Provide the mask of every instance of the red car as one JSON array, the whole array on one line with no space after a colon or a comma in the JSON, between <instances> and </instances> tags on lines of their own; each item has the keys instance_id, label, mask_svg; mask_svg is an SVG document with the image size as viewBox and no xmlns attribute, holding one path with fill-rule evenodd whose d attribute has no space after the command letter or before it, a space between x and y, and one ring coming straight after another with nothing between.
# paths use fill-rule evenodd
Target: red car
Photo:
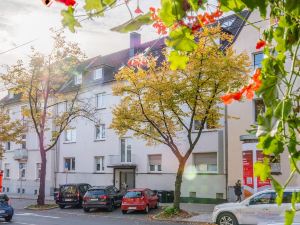
<instances>
[{"instance_id":1,"label":"red car","mask_svg":"<svg viewBox=\"0 0 300 225\"><path fill-rule=\"evenodd\" d=\"M123 196L121 208L123 214L126 214L128 210L145 211L143 212L148 213L150 208L158 208L158 203L159 205L157 194L152 191L152 190L144 188L140 189L134 189L128 190L124 197Z\"/></svg>"}]
</instances>

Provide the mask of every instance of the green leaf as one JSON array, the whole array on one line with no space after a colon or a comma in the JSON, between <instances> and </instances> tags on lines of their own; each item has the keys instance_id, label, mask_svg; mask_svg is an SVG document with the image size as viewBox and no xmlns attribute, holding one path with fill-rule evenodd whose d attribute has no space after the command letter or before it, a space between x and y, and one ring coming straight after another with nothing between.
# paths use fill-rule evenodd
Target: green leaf
<instances>
[{"instance_id":1,"label":"green leaf","mask_svg":"<svg viewBox=\"0 0 300 225\"><path fill-rule=\"evenodd\" d=\"M283 152L284 150L284 145L282 141L276 136L273 137L269 134L267 134L267 135L259 137L259 142L257 146L258 149L262 149L264 154L267 155L273 155L271 154L277 155Z\"/></svg>"},{"instance_id":2,"label":"green leaf","mask_svg":"<svg viewBox=\"0 0 300 225\"><path fill-rule=\"evenodd\" d=\"M285 225L292 225L293 223L293 222L295 215L295 211L293 210L286 210L285 213Z\"/></svg>"},{"instance_id":3,"label":"green leaf","mask_svg":"<svg viewBox=\"0 0 300 225\"><path fill-rule=\"evenodd\" d=\"M170 26L174 25L175 22L182 19L186 14L186 13L183 7L184 3L184 1L182 0L161 0L161 8L159 12L159 16L166 26L170 27Z\"/></svg>"},{"instance_id":4,"label":"green leaf","mask_svg":"<svg viewBox=\"0 0 300 225\"><path fill-rule=\"evenodd\" d=\"M252 11L257 8L259 9L260 13L261 16L263 17L267 16L266 15L267 10L268 2L267 0L242 0L247 7Z\"/></svg>"},{"instance_id":5,"label":"green leaf","mask_svg":"<svg viewBox=\"0 0 300 225\"><path fill-rule=\"evenodd\" d=\"M254 166L254 174L256 177L260 177L261 180L264 181L268 179L270 177L271 173L271 169L269 163L270 162L266 159L264 159L264 162L256 162Z\"/></svg>"},{"instance_id":6,"label":"green leaf","mask_svg":"<svg viewBox=\"0 0 300 225\"><path fill-rule=\"evenodd\" d=\"M108 6L111 6L115 4L116 2L116 0L103 0L103 3Z\"/></svg>"},{"instance_id":7,"label":"green leaf","mask_svg":"<svg viewBox=\"0 0 300 225\"><path fill-rule=\"evenodd\" d=\"M91 11L95 10L96 11L102 11L103 9L102 1L98 0L85 0L85 4L84 9L87 11Z\"/></svg>"},{"instance_id":8,"label":"green leaf","mask_svg":"<svg viewBox=\"0 0 300 225\"><path fill-rule=\"evenodd\" d=\"M169 56L168 59L168 60L170 63L170 67L172 70L181 69L185 69L186 65L188 61L188 57L184 55L179 54L177 51L172 51Z\"/></svg>"},{"instance_id":9,"label":"green leaf","mask_svg":"<svg viewBox=\"0 0 300 225\"><path fill-rule=\"evenodd\" d=\"M191 6L194 11L198 11L200 7L199 2L199 0L188 0L188 2Z\"/></svg>"},{"instance_id":10,"label":"green leaf","mask_svg":"<svg viewBox=\"0 0 300 225\"><path fill-rule=\"evenodd\" d=\"M289 12L297 16L299 16L300 14L300 9L299 0L286 0L285 7L287 12Z\"/></svg>"},{"instance_id":11,"label":"green leaf","mask_svg":"<svg viewBox=\"0 0 300 225\"><path fill-rule=\"evenodd\" d=\"M242 0L223 0L219 1L221 2L221 10L225 12L232 11L237 12L241 12L244 8L245 10L246 5L244 4Z\"/></svg>"},{"instance_id":12,"label":"green leaf","mask_svg":"<svg viewBox=\"0 0 300 225\"><path fill-rule=\"evenodd\" d=\"M174 30L173 29L170 33L169 38L170 39L166 40L166 44L170 47L171 47L178 51L185 51L190 52L194 50L197 46L197 45L194 40L194 36L191 34L191 30L189 28L185 27L181 27Z\"/></svg>"},{"instance_id":13,"label":"green leaf","mask_svg":"<svg viewBox=\"0 0 300 225\"><path fill-rule=\"evenodd\" d=\"M70 31L74 33L75 31L75 27L81 27L80 23L75 19L74 14L74 10L70 5L67 10L62 10L61 12L62 18L63 16L62 23L64 27L68 27Z\"/></svg>"},{"instance_id":14,"label":"green leaf","mask_svg":"<svg viewBox=\"0 0 300 225\"><path fill-rule=\"evenodd\" d=\"M275 117L284 119L288 118L288 117L292 110L293 104L292 105L292 101L289 97L288 99L284 99L284 100L279 102L279 103L275 109L274 116L275 114Z\"/></svg>"},{"instance_id":15,"label":"green leaf","mask_svg":"<svg viewBox=\"0 0 300 225\"><path fill-rule=\"evenodd\" d=\"M131 20L130 20L123 24L113 28L110 30L122 33L125 33L138 30L139 29L144 25L150 24L153 22L150 17L150 13L148 13L146 14L137 16L137 17Z\"/></svg>"},{"instance_id":16,"label":"green leaf","mask_svg":"<svg viewBox=\"0 0 300 225\"><path fill-rule=\"evenodd\" d=\"M276 203L280 206L282 203L282 201L284 190L280 183L272 177L271 176L271 181L272 185L275 190L277 194L276 199Z\"/></svg>"}]
</instances>

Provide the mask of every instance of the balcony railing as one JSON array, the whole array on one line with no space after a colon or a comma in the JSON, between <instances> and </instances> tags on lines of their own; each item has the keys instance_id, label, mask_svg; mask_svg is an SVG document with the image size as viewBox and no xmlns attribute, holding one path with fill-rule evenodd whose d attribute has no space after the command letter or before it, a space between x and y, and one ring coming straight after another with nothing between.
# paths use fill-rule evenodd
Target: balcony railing
<instances>
[{"instance_id":1,"label":"balcony railing","mask_svg":"<svg viewBox=\"0 0 300 225\"><path fill-rule=\"evenodd\" d=\"M14 150L14 159L17 160L27 160L28 158L28 150L26 149L18 149Z\"/></svg>"},{"instance_id":2,"label":"balcony railing","mask_svg":"<svg viewBox=\"0 0 300 225\"><path fill-rule=\"evenodd\" d=\"M136 155L131 154L130 155L126 155L128 156L126 157L119 155L109 155L108 158L108 166L132 166L136 165L135 156Z\"/></svg>"}]
</instances>

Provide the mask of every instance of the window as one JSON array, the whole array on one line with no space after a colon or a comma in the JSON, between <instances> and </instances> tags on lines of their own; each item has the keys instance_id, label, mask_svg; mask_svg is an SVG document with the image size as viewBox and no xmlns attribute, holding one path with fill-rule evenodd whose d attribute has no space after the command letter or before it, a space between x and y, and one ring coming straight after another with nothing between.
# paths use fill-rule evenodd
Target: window
<instances>
[{"instance_id":1,"label":"window","mask_svg":"<svg viewBox=\"0 0 300 225\"><path fill-rule=\"evenodd\" d=\"M66 171L74 171L75 169L75 158L65 158L64 161L64 167Z\"/></svg>"},{"instance_id":2,"label":"window","mask_svg":"<svg viewBox=\"0 0 300 225\"><path fill-rule=\"evenodd\" d=\"M26 176L26 163L19 163L19 177L20 179L24 179Z\"/></svg>"},{"instance_id":3,"label":"window","mask_svg":"<svg viewBox=\"0 0 300 225\"><path fill-rule=\"evenodd\" d=\"M5 146L5 150L11 150L11 142L6 142Z\"/></svg>"},{"instance_id":4,"label":"window","mask_svg":"<svg viewBox=\"0 0 300 225\"><path fill-rule=\"evenodd\" d=\"M263 99L257 98L259 99L254 99L254 121L257 122L258 116L260 114L264 112L265 110L265 105L263 101Z\"/></svg>"},{"instance_id":5,"label":"window","mask_svg":"<svg viewBox=\"0 0 300 225\"><path fill-rule=\"evenodd\" d=\"M162 171L161 165L162 163L162 156L160 155L148 155L149 169L150 172L157 172Z\"/></svg>"},{"instance_id":6,"label":"window","mask_svg":"<svg viewBox=\"0 0 300 225\"><path fill-rule=\"evenodd\" d=\"M100 93L96 95L96 103L97 109L100 109L105 108L105 104L104 100L105 96L105 93Z\"/></svg>"},{"instance_id":7,"label":"window","mask_svg":"<svg viewBox=\"0 0 300 225\"><path fill-rule=\"evenodd\" d=\"M195 120L194 123L194 130L200 130L201 128L201 121L199 120Z\"/></svg>"},{"instance_id":8,"label":"window","mask_svg":"<svg viewBox=\"0 0 300 225\"><path fill-rule=\"evenodd\" d=\"M93 71L94 79L95 80L102 79L103 77L103 68L100 68L96 69Z\"/></svg>"},{"instance_id":9,"label":"window","mask_svg":"<svg viewBox=\"0 0 300 225\"><path fill-rule=\"evenodd\" d=\"M194 153L193 156L194 164L197 171L204 173L217 173L217 153L215 152L211 152L209 153Z\"/></svg>"},{"instance_id":10,"label":"window","mask_svg":"<svg viewBox=\"0 0 300 225\"><path fill-rule=\"evenodd\" d=\"M104 140L105 138L105 124L99 124L101 125L96 125L95 128L95 140Z\"/></svg>"},{"instance_id":11,"label":"window","mask_svg":"<svg viewBox=\"0 0 300 225\"><path fill-rule=\"evenodd\" d=\"M132 162L131 157L131 142L130 138L121 138L121 162Z\"/></svg>"},{"instance_id":12,"label":"window","mask_svg":"<svg viewBox=\"0 0 300 225\"><path fill-rule=\"evenodd\" d=\"M36 179L40 179L41 173L41 163L37 163L36 166Z\"/></svg>"},{"instance_id":13,"label":"window","mask_svg":"<svg viewBox=\"0 0 300 225\"><path fill-rule=\"evenodd\" d=\"M22 149L26 149L26 135L22 135L21 146Z\"/></svg>"},{"instance_id":14,"label":"window","mask_svg":"<svg viewBox=\"0 0 300 225\"><path fill-rule=\"evenodd\" d=\"M74 76L74 83L75 85L79 85L82 84L82 74L78 74Z\"/></svg>"},{"instance_id":15,"label":"window","mask_svg":"<svg viewBox=\"0 0 300 225\"><path fill-rule=\"evenodd\" d=\"M104 157L102 156L96 156L95 159L95 172L99 172L104 171Z\"/></svg>"},{"instance_id":16,"label":"window","mask_svg":"<svg viewBox=\"0 0 300 225\"><path fill-rule=\"evenodd\" d=\"M275 174L273 175L280 174L281 172L281 167L280 160L280 156L269 156L270 160L271 174Z\"/></svg>"},{"instance_id":17,"label":"window","mask_svg":"<svg viewBox=\"0 0 300 225\"><path fill-rule=\"evenodd\" d=\"M253 56L253 63L254 69L261 68L262 66L261 64L264 57L264 54L261 52L257 53L254 53Z\"/></svg>"},{"instance_id":18,"label":"window","mask_svg":"<svg viewBox=\"0 0 300 225\"><path fill-rule=\"evenodd\" d=\"M10 178L10 164L6 163L5 165L4 163L4 177L6 178Z\"/></svg>"},{"instance_id":19,"label":"window","mask_svg":"<svg viewBox=\"0 0 300 225\"><path fill-rule=\"evenodd\" d=\"M267 204L275 204L276 194L272 192L268 192L270 193L263 193L258 195L254 197L250 200L250 205L254 205Z\"/></svg>"},{"instance_id":20,"label":"window","mask_svg":"<svg viewBox=\"0 0 300 225\"><path fill-rule=\"evenodd\" d=\"M67 129L65 132L65 141L68 142L75 142L76 140L76 129L74 128L70 128L71 129Z\"/></svg>"},{"instance_id":21,"label":"window","mask_svg":"<svg viewBox=\"0 0 300 225\"><path fill-rule=\"evenodd\" d=\"M217 127L217 125L216 121L211 120L207 120L207 121L204 125L204 129L216 129ZM199 120L194 120L194 129L195 131L199 131L201 127L201 121Z\"/></svg>"}]
</instances>

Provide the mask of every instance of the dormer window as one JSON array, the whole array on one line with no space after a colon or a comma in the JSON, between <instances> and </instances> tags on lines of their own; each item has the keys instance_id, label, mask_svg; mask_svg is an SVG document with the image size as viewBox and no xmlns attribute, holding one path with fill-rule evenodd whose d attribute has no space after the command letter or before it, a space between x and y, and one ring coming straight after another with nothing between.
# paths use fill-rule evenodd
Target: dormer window
<instances>
[{"instance_id":1,"label":"dormer window","mask_svg":"<svg viewBox=\"0 0 300 225\"><path fill-rule=\"evenodd\" d=\"M93 71L94 79L95 80L102 79L103 77L103 68L100 68L96 69Z\"/></svg>"},{"instance_id":2,"label":"dormer window","mask_svg":"<svg viewBox=\"0 0 300 225\"><path fill-rule=\"evenodd\" d=\"M82 74L79 74L75 75L74 79L74 83L75 85L79 85L82 84Z\"/></svg>"}]
</instances>

